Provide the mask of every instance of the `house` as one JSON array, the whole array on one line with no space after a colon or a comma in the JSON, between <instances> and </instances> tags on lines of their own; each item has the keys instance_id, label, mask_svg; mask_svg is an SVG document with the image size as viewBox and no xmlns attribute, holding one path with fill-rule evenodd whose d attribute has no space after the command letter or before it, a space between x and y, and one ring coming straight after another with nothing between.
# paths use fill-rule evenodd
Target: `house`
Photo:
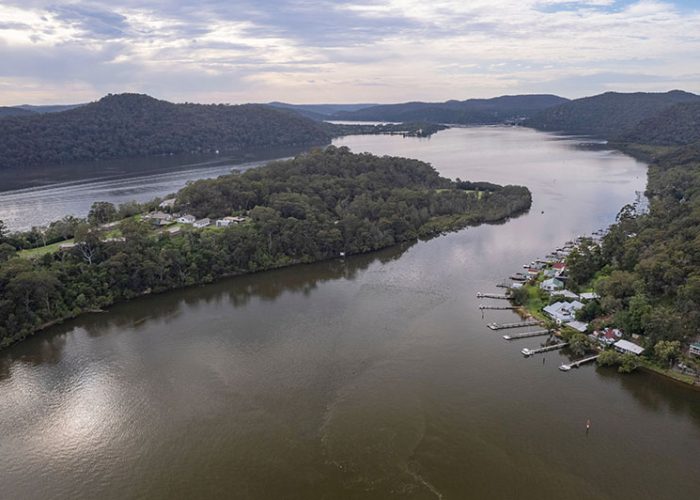
<instances>
[{"instance_id":1,"label":"house","mask_svg":"<svg viewBox=\"0 0 700 500\"><path fill-rule=\"evenodd\" d=\"M524 285L524 283L520 282L514 282L516 283L512 283L510 286L511 289L519 289L523 287Z\"/></svg>"},{"instance_id":2,"label":"house","mask_svg":"<svg viewBox=\"0 0 700 500\"><path fill-rule=\"evenodd\" d=\"M192 224L196 221L196 217L192 215L188 214L187 214L180 216L177 220L178 223L187 224Z\"/></svg>"},{"instance_id":3,"label":"house","mask_svg":"<svg viewBox=\"0 0 700 500\"><path fill-rule=\"evenodd\" d=\"M562 262L557 262L552 265L552 270L553 268L555 272L555 276L559 276L565 272L566 270L566 264Z\"/></svg>"},{"instance_id":4,"label":"house","mask_svg":"<svg viewBox=\"0 0 700 500\"><path fill-rule=\"evenodd\" d=\"M543 274L545 278L552 278L556 277L556 271L553 269L546 269Z\"/></svg>"},{"instance_id":5,"label":"house","mask_svg":"<svg viewBox=\"0 0 700 500\"><path fill-rule=\"evenodd\" d=\"M633 354L637 356L644 352L644 348L638 345L623 339L616 341L614 347L617 351L623 354L629 354L627 353Z\"/></svg>"},{"instance_id":6,"label":"house","mask_svg":"<svg viewBox=\"0 0 700 500\"><path fill-rule=\"evenodd\" d=\"M164 209L171 209L175 206L176 198L170 198L164 200L159 204L159 208Z\"/></svg>"},{"instance_id":7,"label":"house","mask_svg":"<svg viewBox=\"0 0 700 500\"><path fill-rule=\"evenodd\" d=\"M590 300L599 299L600 297L597 293L593 292L585 292L580 294L580 298L587 301Z\"/></svg>"},{"instance_id":8,"label":"house","mask_svg":"<svg viewBox=\"0 0 700 500\"><path fill-rule=\"evenodd\" d=\"M211 224L211 220L208 218L205 218L197 220L193 223L193 227L198 228L203 228L208 226Z\"/></svg>"},{"instance_id":9,"label":"house","mask_svg":"<svg viewBox=\"0 0 700 500\"><path fill-rule=\"evenodd\" d=\"M591 335L600 343L608 346L613 344L622 338L623 334L621 330L609 327L603 330L596 331Z\"/></svg>"},{"instance_id":10,"label":"house","mask_svg":"<svg viewBox=\"0 0 700 500\"><path fill-rule=\"evenodd\" d=\"M579 310L584 307L582 303L577 301L570 302L558 302L547 306L542 310L559 323L568 323L575 320L575 313Z\"/></svg>"},{"instance_id":11,"label":"house","mask_svg":"<svg viewBox=\"0 0 700 500\"><path fill-rule=\"evenodd\" d=\"M551 278L544 281L540 284L540 288L544 290L552 292L556 290L560 290L564 288L564 282L555 278Z\"/></svg>"},{"instance_id":12,"label":"house","mask_svg":"<svg viewBox=\"0 0 700 500\"><path fill-rule=\"evenodd\" d=\"M587 323L579 321L572 321L568 323L567 322L567 326L574 329L579 332L582 333L586 332L588 325Z\"/></svg>"},{"instance_id":13,"label":"house","mask_svg":"<svg viewBox=\"0 0 700 500\"><path fill-rule=\"evenodd\" d=\"M693 356L700 357L700 342L695 342L690 345L689 350L689 354Z\"/></svg>"},{"instance_id":14,"label":"house","mask_svg":"<svg viewBox=\"0 0 700 500\"><path fill-rule=\"evenodd\" d=\"M228 216L221 219L216 220L216 227L227 227L233 224L238 224L245 221L246 219L245 217L233 216Z\"/></svg>"},{"instance_id":15,"label":"house","mask_svg":"<svg viewBox=\"0 0 700 500\"><path fill-rule=\"evenodd\" d=\"M144 216L144 219L148 220L155 226L164 226L172 223L172 215L168 214L161 211L155 211L157 212L152 212Z\"/></svg>"}]
</instances>

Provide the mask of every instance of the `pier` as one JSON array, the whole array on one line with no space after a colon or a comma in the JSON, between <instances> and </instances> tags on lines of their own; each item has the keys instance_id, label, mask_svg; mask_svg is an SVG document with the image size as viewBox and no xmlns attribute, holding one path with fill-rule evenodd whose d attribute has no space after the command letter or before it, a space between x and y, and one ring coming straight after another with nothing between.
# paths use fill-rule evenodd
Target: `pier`
<instances>
[{"instance_id":1,"label":"pier","mask_svg":"<svg viewBox=\"0 0 700 500\"><path fill-rule=\"evenodd\" d=\"M490 323L486 326L492 330L498 330L516 328L520 328L539 325L541 323L537 320L529 320L513 323L506 323L502 324L494 323Z\"/></svg>"},{"instance_id":2,"label":"pier","mask_svg":"<svg viewBox=\"0 0 700 500\"><path fill-rule=\"evenodd\" d=\"M560 349L568 345L568 342L565 342L534 349L524 348L520 352L526 357L532 356L532 355Z\"/></svg>"},{"instance_id":3,"label":"pier","mask_svg":"<svg viewBox=\"0 0 700 500\"><path fill-rule=\"evenodd\" d=\"M517 334L508 334L503 336L504 339L509 341L527 338L550 335L552 334L551 330L543 329L545 330L539 330Z\"/></svg>"},{"instance_id":4,"label":"pier","mask_svg":"<svg viewBox=\"0 0 700 500\"><path fill-rule=\"evenodd\" d=\"M558 368L563 371L568 371L572 368L576 368L585 363L593 361L599 357L599 354L581 359L568 364L563 364Z\"/></svg>"},{"instance_id":5,"label":"pier","mask_svg":"<svg viewBox=\"0 0 700 500\"><path fill-rule=\"evenodd\" d=\"M497 306L485 305L481 304L483 305L479 305L479 309L482 310L513 310L517 309L517 306Z\"/></svg>"},{"instance_id":6,"label":"pier","mask_svg":"<svg viewBox=\"0 0 700 500\"><path fill-rule=\"evenodd\" d=\"M489 298L494 299L509 300L510 296L506 294L486 293L477 292L477 298Z\"/></svg>"}]
</instances>

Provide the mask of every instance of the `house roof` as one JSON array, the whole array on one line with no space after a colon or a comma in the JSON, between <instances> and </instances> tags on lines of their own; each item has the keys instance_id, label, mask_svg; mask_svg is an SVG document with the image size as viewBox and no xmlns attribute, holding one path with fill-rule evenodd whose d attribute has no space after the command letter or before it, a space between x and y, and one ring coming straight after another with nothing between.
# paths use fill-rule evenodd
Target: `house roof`
<instances>
[{"instance_id":1,"label":"house roof","mask_svg":"<svg viewBox=\"0 0 700 500\"><path fill-rule=\"evenodd\" d=\"M588 324L583 322L577 321L571 321L566 325L580 332L585 332L588 326Z\"/></svg>"},{"instance_id":2,"label":"house roof","mask_svg":"<svg viewBox=\"0 0 700 500\"><path fill-rule=\"evenodd\" d=\"M562 262L557 262L552 265L553 268L559 270L564 269L566 268L566 264Z\"/></svg>"},{"instance_id":3,"label":"house roof","mask_svg":"<svg viewBox=\"0 0 700 500\"><path fill-rule=\"evenodd\" d=\"M585 292L580 294L580 297L585 300L590 300L600 298L600 297L597 293L593 292Z\"/></svg>"},{"instance_id":4,"label":"house roof","mask_svg":"<svg viewBox=\"0 0 700 500\"><path fill-rule=\"evenodd\" d=\"M615 347L625 351L633 353L637 355L641 354L645 349L638 345L623 339L617 341L614 345Z\"/></svg>"}]
</instances>

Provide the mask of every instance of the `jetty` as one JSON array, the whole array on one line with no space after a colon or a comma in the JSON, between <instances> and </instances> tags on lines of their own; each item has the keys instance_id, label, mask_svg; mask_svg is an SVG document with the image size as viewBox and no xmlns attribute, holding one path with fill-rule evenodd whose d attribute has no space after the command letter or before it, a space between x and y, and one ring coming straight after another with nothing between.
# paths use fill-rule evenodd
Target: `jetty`
<instances>
[{"instance_id":1,"label":"jetty","mask_svg":"<svg viewBox=\"0 0 700 500\"><path fill-rule=\"evenodd\" d=\"M510 296L506 294L486 293L477 292L477 298L489 298L494 299L509 300Z\"/></svg>"},{"instance_id":2,"label":"jetty","mask_svg":"<svg viewBox=\"0 0 700 500\"><path fill-rule=\"evenodd\" d=\"M542 336L551 335L551 330L546 329L542 330L539 330L528 332L517 334L508 334L503 336L504 339L509 341L527 338Z\"/></svg>"},{"instance_id":3,"label":"jetty","mask_svg":"<svg viewBox=\"0 0 700 500\"><path fill-rule=\"evenodd\" d=\"M546 352L560 349L568 345L568 341L556 344L542 347L533 349L527 348L523 348L520 352L526 357L532 356L532 355Z\"/></svg>"},{"instance_id":4,"label":"jetty","mask_svg":"<svg viewBox=\"0 0 700 500\"><path fill-rule=\"evenodd\" d=\"M515 274L517 275L511 275L509 278L514 281L524 282L528 280L528 278L527 276L521 275Z\"/></svg>"},{"instance_id":5,"label":"jetty","mask_svg":"<svg viewBox=\"0 0 700 500\"><path fill-rule=\"evenodd\" d=\"M519 322L511 323L505 323L501 324L497 323L490 323L486 326L492 330L500 330L505 329L520 328L540 325L540 322L537 320L527 320Z\"/></svg>"},{"instance_id":6,"label":"jetty","mask_svg":"<svg viewBox=\"0 0 700 500\"><path fill-rule=\"evenodd\" d=\"M483 305L479 305L479 309L484 310L513 310L517 309L517 306L499 306L485 305L481 304Z\"/></svg>"},{"instance_id":7,"label":"jetty","mask_svg":"<svg viewBox=\"0 0 700 500\"><path fill-rule=\"evenodd\" d=\"M576 368L583 364L593 361L598 358L600 354L595 355L591 356L572 362L568 364L563 364L558 368L562 371L568 371L572 368Z\"/></svg>"}]
</instances>

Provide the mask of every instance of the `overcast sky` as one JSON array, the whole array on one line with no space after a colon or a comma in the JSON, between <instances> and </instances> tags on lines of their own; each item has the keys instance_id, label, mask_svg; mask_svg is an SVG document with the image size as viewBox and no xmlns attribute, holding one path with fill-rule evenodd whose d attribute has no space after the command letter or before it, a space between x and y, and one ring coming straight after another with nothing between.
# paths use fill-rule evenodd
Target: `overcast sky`
<instances>
[{"instance_id":1,"label":"overcast sky","mask_svg":"<svg viewBox=\"0 0 700 500\"><path fill-rule=\"evenodd\" d=\"M651 0L377 0L369 1L273 0L112 0L108 2L70 2L33 0L2 0L0 7L0 105L87 102L110 92L140 92L178 102L262 102L276 100L299 103L338 102L388 102L459 99L521 93L556 93L570 98L608 91L662 91L679 88L700 93L700 0L655 1Z\"/></svg>"}]
</instances>

